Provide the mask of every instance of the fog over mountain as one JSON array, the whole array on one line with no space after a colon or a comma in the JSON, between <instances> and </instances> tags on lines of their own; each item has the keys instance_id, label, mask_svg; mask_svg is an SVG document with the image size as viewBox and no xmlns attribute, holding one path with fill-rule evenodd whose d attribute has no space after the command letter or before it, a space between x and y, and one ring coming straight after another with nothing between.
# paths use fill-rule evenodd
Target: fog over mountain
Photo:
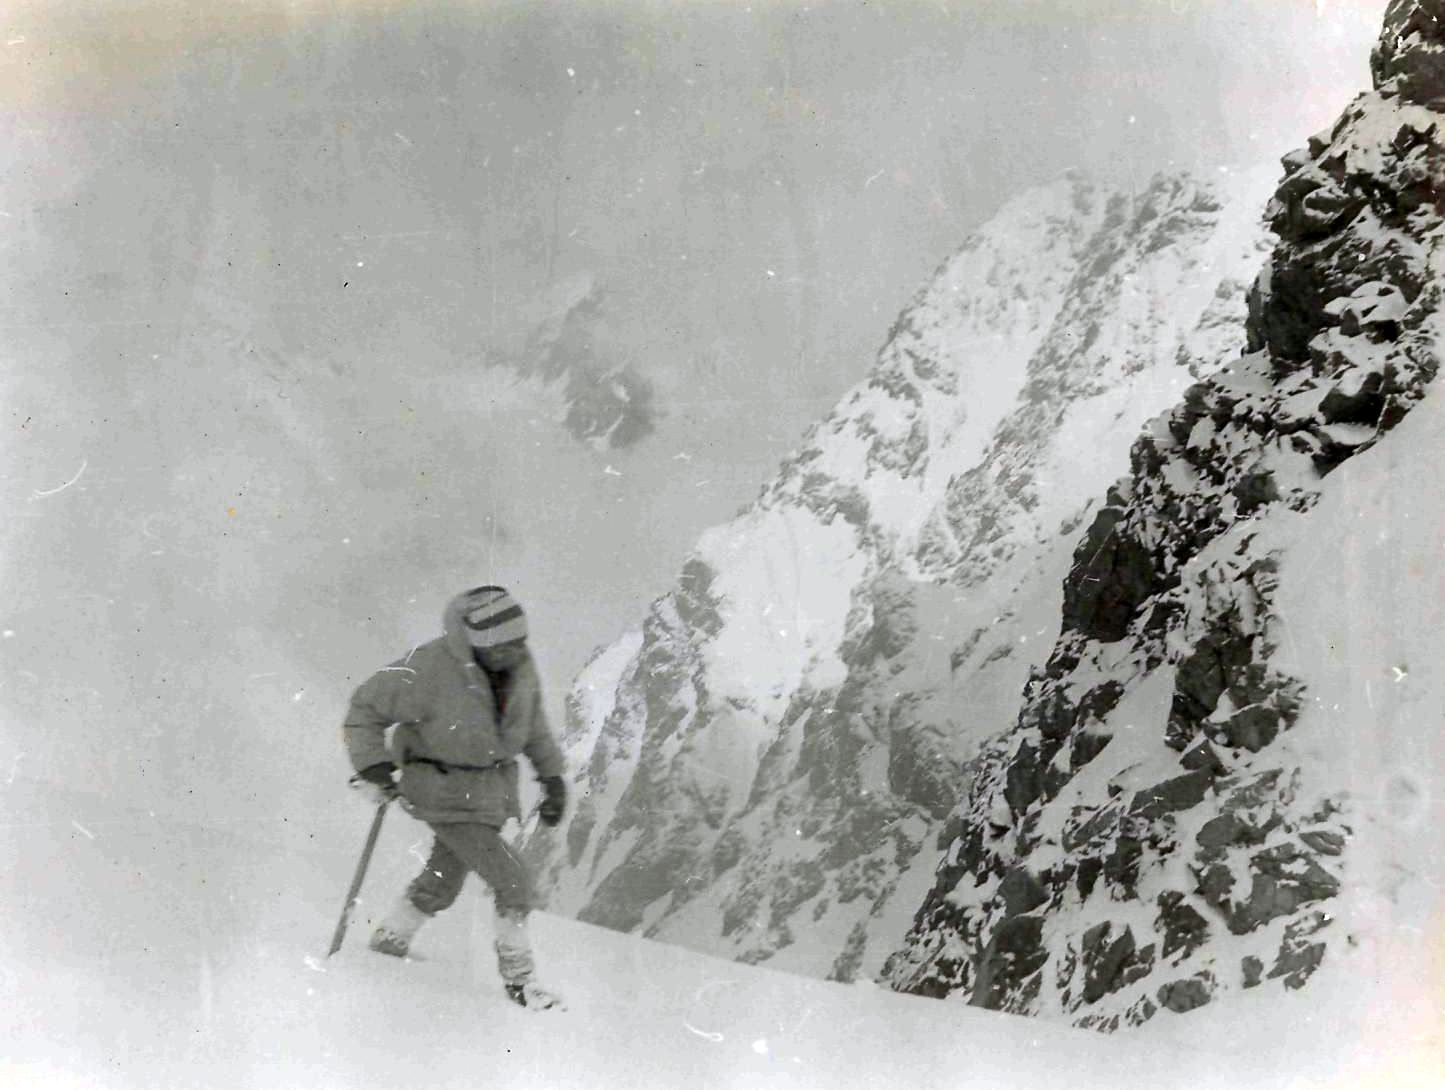
<instances>
[{"instance_id":1,"label":"fog over mountain","mask_svg":"<svg viewBox=\"0 0 1445 1090\"><path fill-rule=\"evenodd\" d=\"M532 610L556 719L569 676L670 584L697 533L747 503L805 431L867 367L898 307L964 234L1024 187L1080 165L1133 187L1170 162L1216 171L1312 130L1360 76L1372 5L925 5L253 5L228 10L162 3L106 7L33 3L6 8L0 57L0 245L3 249L0 486L10 516L0 534L6 639L0 704L21 772L220 814L254 806L269 817L318 807L312 773L341 773L332 726L355 677L437 630L439 604L454 587L494 577L512 583Z\"/></svg>"}]
</instances>

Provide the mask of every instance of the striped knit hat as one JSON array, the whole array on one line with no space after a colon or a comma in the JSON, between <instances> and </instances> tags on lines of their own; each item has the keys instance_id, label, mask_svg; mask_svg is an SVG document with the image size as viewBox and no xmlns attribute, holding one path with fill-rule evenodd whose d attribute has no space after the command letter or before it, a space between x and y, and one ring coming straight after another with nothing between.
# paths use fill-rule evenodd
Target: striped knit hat
<instances>
[{"instance_id":1,"label":"striped knit hat","mask_svg":"<svg viewBox=\"0 0 1445 1090\"><path fill-rule=\"evenodd\" d=\"M473 648L487 648L527 638L528 632L526 617L520 605L504 588L493 586L484 586L468 591L463 597L461 615L468 640Z\"/></svg>"}]
</instances>

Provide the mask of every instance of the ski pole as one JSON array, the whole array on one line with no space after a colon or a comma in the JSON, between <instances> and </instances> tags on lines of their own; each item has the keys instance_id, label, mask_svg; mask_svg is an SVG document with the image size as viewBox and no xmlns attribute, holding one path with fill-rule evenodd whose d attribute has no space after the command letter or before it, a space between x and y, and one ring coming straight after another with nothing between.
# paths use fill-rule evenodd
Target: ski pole
<instances>
[{"instance_id":1,"label":"ski pole","mask_svg":"<svg viewBox=\"0 0 1445 1090\"><path fill-rule=\"evenodd\" d=\"M390 801L389 799L379 804L374 818L361 856L327 956L332 956L340 949L354 909L359 899L359 894L374 849L378 839L385 813Z\"/></svg>"}]
</instances>

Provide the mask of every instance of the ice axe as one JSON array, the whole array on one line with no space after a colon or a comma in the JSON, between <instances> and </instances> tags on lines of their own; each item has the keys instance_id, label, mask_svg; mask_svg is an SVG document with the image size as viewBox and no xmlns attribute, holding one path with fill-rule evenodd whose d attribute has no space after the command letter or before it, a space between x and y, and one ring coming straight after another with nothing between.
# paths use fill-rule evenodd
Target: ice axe
<instances>
[{"instance_id":1,"label":"ice axe","mask_svg":"<svg viewBox=\"0 0 1445 1090\"><path fill-rule=\"evenodd\" d=\"M352 915L359 898L359 894L372 855L377 842L387 808L391 800L387 799L379 804L352 881L349 892L334 934L327 957L333 956L341 947Z\"/></svg>"}]
</instances>

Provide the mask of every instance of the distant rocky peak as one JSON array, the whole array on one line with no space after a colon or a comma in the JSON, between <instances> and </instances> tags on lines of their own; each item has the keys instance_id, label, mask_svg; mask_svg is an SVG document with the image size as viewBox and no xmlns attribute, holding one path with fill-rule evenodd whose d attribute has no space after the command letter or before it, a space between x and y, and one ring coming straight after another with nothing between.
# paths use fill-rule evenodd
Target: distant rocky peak
<instances>
[{"instance_id":1,"label":"distant rocky peak","mask_svg":"<svg viewBox=\"0 0 1445 1090\"><path fill-rule=\"evenodd\" d=\"M523 376L536 378L554 389L559 403L559 423L573 438L598 450L622 449L644 441L655 429L654 389L649 379L629 363L609 339L605 287L591 273L582 272L559 280L518 310L510 324L494 337L492 360Z\"/></svg>"},{"instance_id":2,"label":"distant rocky peak","mask_svg":"<svg viewBox=\"0 0 1445 1090\"><path fill-rule=\"evenodd\" d=\"M1268 178L1258 169L1211 185L1183 175L1159 175L1137 196L1112 195L1100 226L1088 241L1045 338L1029 360L1015 406L996 426L984 456L950 479L943 498L922 527L914 546L917 572L932 578L977 585L1022 544L1050 537L1089 499L1101 465L1123 466L1133 433L1148 416L1200 375L1218 367L1237 337L1245 285L1238 274L1265 253L1258 209L1267 191ZM1094 417L1106 417L1111 427L1099 426Z\"/></svg>"},{"instance_id":3,"label":"distant rocky peak","mask_svg":"<svg viewBox=\"0 0 1445 1090\"><path fill-rule=\"evenodd\" d=\"M930 883L937 843L986 739L1006 729L1031 668L1041 666L1057 632L1059 587L1090 503L1128 464L1128 439L1239 342L1248 280L1260 261L1267 178L1222 175L1216 183L1163 174L1138 193L1115 193L1074 174L1018 196L944 264L893 325L872 372L816 427L749 508L701 537L672 591L654 604L640 630L596 658L575 684L567 733L578 803L563 830L538 832L527 844L557 911L737 958L844 980L876 974Z\"/></svg>"},{"instance_id":4,"label":"distant rocky peak","mask_svg":"<svg viewBox=\"0 0 1445 1090\"><path fill-rule=\"evenodd\" d=\"M1066 462L1123 460L1128 432L1108 449L1065 452L1046 465L1060 419L1078 413L1078 401L1108 395L1118 403L1110 410L1133 426L1161 404L1159 391L1146 388L1162 373L1176 372L1170 383L1183 389L1191 367L1216 367L1221 344L1237 328L1245 286L1238 274L1258 260L1262 236L1258 212L1270 180L1256 170L1206 183L1184 174L1160 174L1138 194L1106 191L1076 173L1014 199L946 262L895 321L871 375L820 422L763 495L763 502L800 502L841 513L871 533L878 547L918 577L957 578L961 554L982 565L992 539L1013 529L977 505L980 492L1016 511L1052 501L1018 532L1031 539L1055 532L1075 494L1037 479Z\"/></svg>"}]
</instances>

